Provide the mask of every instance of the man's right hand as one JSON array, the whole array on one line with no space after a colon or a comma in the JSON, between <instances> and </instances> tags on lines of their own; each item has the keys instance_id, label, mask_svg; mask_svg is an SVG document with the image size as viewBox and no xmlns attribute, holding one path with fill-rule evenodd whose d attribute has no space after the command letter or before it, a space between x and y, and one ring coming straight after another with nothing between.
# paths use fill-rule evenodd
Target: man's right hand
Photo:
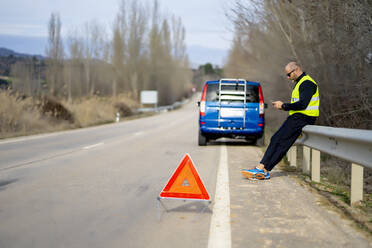
<instances>
[{"instance_id":1,"label":"man's right hand","mask_svg":"<svg viewBox=\"0 0 372 248\"><path fill-rule=\"evenodd\" d=\"M276 101L272 102L272 104L276 109L281 110L282 108L283 102L281 101Z\"/></svg>"}]
</instances>

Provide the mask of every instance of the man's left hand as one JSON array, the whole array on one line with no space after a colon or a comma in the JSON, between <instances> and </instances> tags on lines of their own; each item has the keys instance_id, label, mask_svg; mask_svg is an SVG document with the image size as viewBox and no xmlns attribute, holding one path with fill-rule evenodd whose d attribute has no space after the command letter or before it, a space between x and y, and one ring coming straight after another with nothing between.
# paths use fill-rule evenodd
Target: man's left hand
<instances>
[{"instance_id":1,"label":"man's left hand","mask_svg":"<svg viewBox=\"0 0 372 248\"><path fill-rule=\"evenodd\" d=\"M281 110L282 108L283 102L281 101L276 101L272 102L272 104L276 109Z\"/></svg>"}]
</instances>

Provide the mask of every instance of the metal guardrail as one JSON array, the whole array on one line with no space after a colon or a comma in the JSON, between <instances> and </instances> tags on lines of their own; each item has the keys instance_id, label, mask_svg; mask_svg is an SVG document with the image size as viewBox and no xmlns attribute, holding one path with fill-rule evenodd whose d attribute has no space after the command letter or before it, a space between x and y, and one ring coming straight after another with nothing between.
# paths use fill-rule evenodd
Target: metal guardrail
<instances>
[{"instance_id":1,"label":"metal guardrail","mask_svg":"<svg viewBox=\"0 0 372 248\"><path fill-rule=\"evenodd\" d=\"M167 112L176 109L189 102L190 100L191 99L187 99L181 102L178 101L172 104L173 105L161 106L149 108L139 108L135 111L140 112Z\"/></svg>"},{"instance_id":2,"label":"metal guardrail","mask_svg":"<svg viewBox=\"0 0 372 248\"><path fill-rule=\"evenodd\" d=\"M190 100L191 99L186 99L181 102L178 101L171 105L165 106L160 106L145 108L139 108L135 110L136 113L140 113L157 112L167 112L176 109L180 108L183 105L189 102ZM120 122L120 115L118 111L115 116L115 122Z\"/></svg>"},{"instance_id":3,"label":"metal guardrail","mask_svg":"<svg viewBox=\"0 0 372 248\"><path fill-rule=\"evenodd\" d=\"M343 159L352 163L351 186L351 204L363 200L363 168L365 167L372 168L372 130L349 129L328 127L322 126L308 125L303 128L302 134L296 142L295 145L303 145L303 155L302 168L304 173L309 173L311 167L311 177L313 181L320 182L320 152L322 152ZM297 166L297 148L293 145L288 154L288 159L292 166Z\"/></svg>"}]
</instances>

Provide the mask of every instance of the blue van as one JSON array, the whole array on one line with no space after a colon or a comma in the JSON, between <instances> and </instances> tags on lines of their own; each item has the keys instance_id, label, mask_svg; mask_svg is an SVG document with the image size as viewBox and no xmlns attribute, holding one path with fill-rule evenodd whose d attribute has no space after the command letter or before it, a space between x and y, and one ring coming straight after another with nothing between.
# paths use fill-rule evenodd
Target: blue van
<instances>
[{"instance_id":1,"label":"blue van","mask_svg":"<svg viewBox=\"0 0 372 248\"><path fill-rule=\"evenodd\" d=\"M201 100L198 103L200 112L199 115L199 130L198 145L205 146L209 140L214 140L222 137L237 138L242 138L250 141L254 141L258 146L264 146L264 129L265 125L264 110L267 106L264 102L262 90L260 83L247 81L243 79L221 79L218 81L207 81L202 92Z\"/></svg>"}]
</instances>

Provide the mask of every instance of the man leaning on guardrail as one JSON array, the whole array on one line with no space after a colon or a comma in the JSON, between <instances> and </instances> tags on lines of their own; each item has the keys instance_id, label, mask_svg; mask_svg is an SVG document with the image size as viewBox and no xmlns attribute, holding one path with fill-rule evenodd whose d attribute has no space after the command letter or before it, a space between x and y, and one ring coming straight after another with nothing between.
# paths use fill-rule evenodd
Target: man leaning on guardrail
<instances>
[{"instance_id":1,"label":"man leaning on guardrail","mask_svg":"<svg viewBox=\"0 0 372 248\"><path fill-rule=\"evenodd\" d=\"M287 77L295 83L292 93L290 103L284 103L281 101L277 101L271 102L276 109L281 110L289 111L289 115L287 119L272 137L269 145L259 165L252 169L244 169L240 172L247 178L253 180L261 180L270 178L269 172L278 164L302 132L302 128L307 125L313 125L319 115L319 92L317 83L308 75L304 72L296 62L291 62L285 66L285 72Z\"/></svg>"}]
</instances>

